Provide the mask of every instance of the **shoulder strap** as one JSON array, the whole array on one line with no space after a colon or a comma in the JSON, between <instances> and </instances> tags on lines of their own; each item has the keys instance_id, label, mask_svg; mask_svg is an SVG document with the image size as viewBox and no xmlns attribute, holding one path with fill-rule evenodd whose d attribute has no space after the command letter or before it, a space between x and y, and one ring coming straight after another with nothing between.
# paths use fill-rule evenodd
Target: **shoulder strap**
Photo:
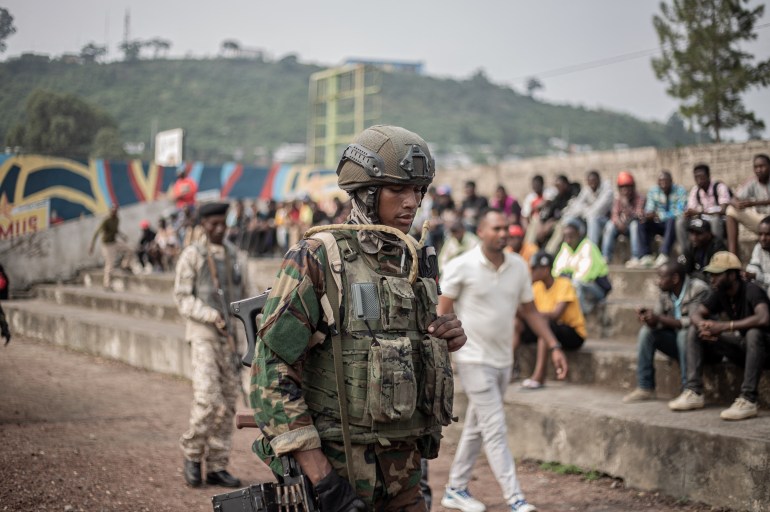
<instances>
[{"instance_id":1,"label":"shoulder strap","mask_svg":"<svg viewBox=\"0 0 770 512\"><path fill-rule=\"evenodd\" d=\"M331 326L335 325L341 329L337 316L339 316L338 309L340 304L342 304L342 283L341 279L342 265L342 261L340 251L333 233L326 231L314 234L309 238L318 240L322 242L326 250L327 260L327 274L326 292L321 300L321 305L324 312L324 319L327 325ZM329 295L330 287L330 283L334 283L336 290L336 297L337 310L331 307Z\"/></svg>"},{"instance_id":2,"label":"shoulder strap","mask_svg":"<svg viewBox=\"0 0 770 512\"><path fill-rule=\"evenodd\" d=\"M350 483L355 489L355 482L353 469L351 436L349 426L348 408L344 374L344 362L342 354L342 328L340 320L340 308L342 293L341 273L342 265L339 249L333 234L329 232L316 233L313 237L322 241L326 249L328 261L325 270L326 292L322 298L321 303L332 340L332 349L342 432L346 466Z\"/></svg>"}]
</instances>

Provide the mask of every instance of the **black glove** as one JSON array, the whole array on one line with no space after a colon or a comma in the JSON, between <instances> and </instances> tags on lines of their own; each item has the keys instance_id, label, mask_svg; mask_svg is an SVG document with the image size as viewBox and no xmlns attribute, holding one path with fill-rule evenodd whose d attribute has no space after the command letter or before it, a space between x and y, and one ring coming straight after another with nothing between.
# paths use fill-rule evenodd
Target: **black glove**
<instances>
[{"instance_id":1,"label":"black glove","mask_svg":"<svg viewBox=\"0 0 770 512\"><path fill-rule=\"evenodd\" d=\"M349 482L338 475L336 471L333 470L314 486L318 498L319 505L321 512L366 512L366 505L356 494Z\"/></svg>"},{"instance_id":2,"label":"black glove","mask_svg":"<svg viewBox=\"0 0 770 512\"><path fill-rule=\"evenodd\" d=\"M7 326L2 330L1 334L0 332L0 337L5 338L5 345L6 345L10 342L11 338L11 334Z\"/></svg>"}]
</instances>

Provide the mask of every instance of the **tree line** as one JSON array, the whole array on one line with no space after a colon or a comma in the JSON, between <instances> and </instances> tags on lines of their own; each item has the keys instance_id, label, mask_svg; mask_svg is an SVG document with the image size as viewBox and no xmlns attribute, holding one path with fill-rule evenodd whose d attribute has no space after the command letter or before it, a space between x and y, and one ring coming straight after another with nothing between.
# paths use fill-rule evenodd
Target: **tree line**
<instances>
[{"instance_id":1,"label":"tree line","mask_svg":"<svg viewBox=\"0 0 770 512\"><path fill-rule=\"evenodd\" d=\"M693 143L697 131L705 131L714 141L721 141L725 130L744 126L752 138L759 138L766 124L746 108L741 96L751 88L767 87L770 80L770 60L758 60L744 49L746 43L757 39L757 23L764 14L764 5L751 7L749 0L672 0L663 3L653 21L662 54L651 61L656 76L667 84L667 93L681 102L679 112L664 125L640 122L627 116L572 107L555 107L534 100L534 94L545 86L536 76L526 82L527 97L490 82L481 70L468 81L445 81L429 77L388 74L383 84L381 121L407 125L446 146L463 143L491 146L495 155L533 156L549 150L544 141L559 137L567 126L572 142L606 150L616 144L661 146ZM135 138L152 116L165 112L168 123L196 128L200 138L192 147L199 157L228 158L223 154L250 145L305 141L307 77L318 68L300 63L294 54L274 63L266 63L260 50L246 48L233 38L221 42L220 57L247 57L255 61L251 69L229 68L226 73L212 62L202 74L233 77L233 83L209 85L177 79L143 87L141 98L168 97L166 109L146 108L145 101L126 102L120 97L74 76L68 88L103 106L97 108L70 94L63 96L57 91L36 91L23 103L13 92L12 76L3 76L7 89L0 97L0 135L4 135L7 145L45 153L66 149L81 155L94 154L97 138L99 155L118 154L119 124L126 136ZM125 62L149 61L167 56L173 44L168 39L158 38L125 40L118 45ZM114 76L143 81L126 70L111 69L92 78L106 82L98 85L116 90L126 86ZM17 31L10 11L0 7L0 53L6 50L6 39ZM108 48L90 41L79 51L82 63L102 63ZM28 64L45 74L48 59L22 58L20 63L9 62L7 71L18 71ZM191 70L182 62L166 69L168 74L188 74ZM40 84L50 86L48 77L39 75ZM14 125L2 118L20 118ZM185 116L184 110L194 110L195 116ZM135 82L131 91L140 92L140 86ZM182 89L196 85L198 92ZM47 129L56 133L41 135Z\"/></svg>"}]
</instances>

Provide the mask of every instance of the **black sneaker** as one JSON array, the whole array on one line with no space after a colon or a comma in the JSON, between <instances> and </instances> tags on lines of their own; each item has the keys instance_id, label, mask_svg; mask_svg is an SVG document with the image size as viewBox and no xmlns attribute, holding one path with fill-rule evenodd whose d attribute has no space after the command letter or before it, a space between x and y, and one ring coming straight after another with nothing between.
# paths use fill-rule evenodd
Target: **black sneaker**
<instances>
[{"instance_id":1,"label":"black sneaker","mask_svg":"<svg viewBox=\"0 0 770 512\"><path fill-rule=\"evenodd\" d=\"M210 485L216 485L226 487L233 487L233 488L241 486L241 481L237 478L233 476L226 470L219 470L221 471L207 473L206 478L206 483Z\"/></svg>"},{"instance_id":2,"label":"black sneaker","mask_svg":"<svg viewBox=\"0 0 770 512\"><path fill-rule=\"evenodd\" d=\"M183 470L185 480L189 486L194 487L198 487L202 485L201 468L201 463L185 459L184 462L184 472Z\"/></svg>"}]
</instances>

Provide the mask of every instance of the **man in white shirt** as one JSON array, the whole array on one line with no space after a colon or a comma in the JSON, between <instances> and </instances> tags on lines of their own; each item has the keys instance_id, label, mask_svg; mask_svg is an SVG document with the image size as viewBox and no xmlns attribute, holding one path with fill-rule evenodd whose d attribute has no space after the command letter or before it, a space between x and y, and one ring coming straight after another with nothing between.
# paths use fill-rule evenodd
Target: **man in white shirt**
<instances>
[{"instance_id":1,"label":"man in white shirt","mask_svg":"<svg viewBox=\"0 0 770 512\"><path fill-rule=\"evenodd\" d=\"M513 512L531 512L537 509L525 499L516 475L515 466L507 441L503 394L510 380L513 357L512 343L517 309L536 334L544 339L551 352L558 379L564 379L567 373L567 361L547 322L534 306L531 280L527 263L519 255L505 252L508 230L504 215L499 210L489 210L480 217L477 234L481 244L450 261L442 272L441 286L443 293L439 299L439 314L455 312L463 323L468 340L463 348L453 355L458 377L468 398L465 423L452 466L442 506L467 512L484 512L484 505L467 492L473 466L483 444L490 465Z\"/></svg>"}]
</instances>

